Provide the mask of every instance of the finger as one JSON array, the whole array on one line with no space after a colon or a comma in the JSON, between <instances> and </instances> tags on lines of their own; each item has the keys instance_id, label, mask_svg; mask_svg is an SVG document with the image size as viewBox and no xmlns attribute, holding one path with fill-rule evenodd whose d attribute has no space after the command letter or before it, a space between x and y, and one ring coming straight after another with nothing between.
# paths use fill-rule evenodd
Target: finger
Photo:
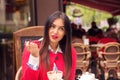
<instances>
[{"instance_id":1,"label":"finger","mask_svg":"<svg viewBox=\"0 0 120 80\"><path fill-rule=\"evenodd\" d=\"M30 51L33 51L37 49L37 47L38 49L37 44L30 42L30 46L29 47Z\"/></svg>"},{"instance_id":2,"label":"finger","mask_svg":"<svg viewBox=\"0 0 120 80\"><path fill-rule=\"evenodd\" d=\"M36 48L38 48L38 45L36 43L30 42L31 47Z\"/></svg>"},{"instance_id":3,"label":"finger","mask_svg":"<svg viewBox=\"0 0 120 80\"><path fill-rule=\"evenodd\" d=\"M28 46L29 45L29 41L25 41L25 45Z\"/></svg>"}]
</instances>

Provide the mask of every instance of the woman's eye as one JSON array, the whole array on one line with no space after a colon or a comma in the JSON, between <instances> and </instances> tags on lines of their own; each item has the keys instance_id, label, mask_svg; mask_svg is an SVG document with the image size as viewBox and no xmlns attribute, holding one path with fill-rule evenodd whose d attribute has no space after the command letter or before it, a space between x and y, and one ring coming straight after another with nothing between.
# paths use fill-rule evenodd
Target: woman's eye
<instances>
[{"instance_id":1,"label":"woman's eye","mask_svg":"<svg viewBox=\"0 0 120 80\"><path fill-rule=\"evenodd\" d=\"M54 26L52 23L51 28L55 28L55 24Z\"/></svg>"},{"instance_id":2,"label":"woman's eye","mask_svg":"<svg viewBox=\"0 0 120 80\"><path fill-rule=\"evenodd\" d=\"M65 30L64 27L59 27L61 28L59 29L64 31Z\"/></svg>"}]
</instances>

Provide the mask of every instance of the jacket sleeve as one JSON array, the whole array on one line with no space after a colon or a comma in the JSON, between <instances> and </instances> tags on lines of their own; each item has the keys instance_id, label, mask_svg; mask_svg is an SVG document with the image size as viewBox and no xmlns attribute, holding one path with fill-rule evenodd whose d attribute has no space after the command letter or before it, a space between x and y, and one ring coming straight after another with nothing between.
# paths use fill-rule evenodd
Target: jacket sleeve
<instances>
[{"instance_id":1,"label":"jacket sleeve","mask_svg":"<svg viewBox=\"0 0 120 80\"><path fill-rule=\"evenodd\" d=\"M72 46L72 68L71 68L69 80L75 80L75 76L76 66L76 51Z\"/></svg>"},{"instance_id":2,"label":"jacket sleeve","mask_svg":"<svg viewBox=\"0 0 120 80\"><path fill-rule=\"evenodd\" d=\"M27 51L25 47L22 54L22 75L21 80L38 80L39 70L38 68L38 70L34 70L28 66L28 63L27 65L29 58L30 54L31 53Z\"/></svg>"}]
</instances>

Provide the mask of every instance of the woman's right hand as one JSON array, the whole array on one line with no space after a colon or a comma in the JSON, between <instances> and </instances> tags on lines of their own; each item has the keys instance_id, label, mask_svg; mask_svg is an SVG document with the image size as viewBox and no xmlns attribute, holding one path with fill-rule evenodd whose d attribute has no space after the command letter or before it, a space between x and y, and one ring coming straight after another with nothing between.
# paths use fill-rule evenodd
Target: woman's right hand
<instances>
[{"instance_id":1,"label":"woman's right hand","mask_svg":"<svg viewBox=\"0 0 120 80\"><path fill-rule=\"evenodd\" d=\"M39 44L38 44L34 41L26 41L25 44L26 48L30 53L32 56L37 57L39 56L39 50L40 52Z\"/></svg>"}]
</instances>

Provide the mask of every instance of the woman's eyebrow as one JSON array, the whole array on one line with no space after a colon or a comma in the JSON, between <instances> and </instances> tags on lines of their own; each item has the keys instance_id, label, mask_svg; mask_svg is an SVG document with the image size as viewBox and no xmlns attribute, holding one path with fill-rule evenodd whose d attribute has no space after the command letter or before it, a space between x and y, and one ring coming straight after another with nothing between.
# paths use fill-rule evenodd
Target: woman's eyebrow
<instances>
[{"instance_id":1,"label":"woman's eyebrow","mask_svg":"<svg viewBox=\"0 0 120 80\"><path fill-rule=\"evenodd\" d=\"M56 24L52 23L51 25L57 26ZM59 26L60 27L64 27L64 24L63 26Z\"/></svg>"}]
</instances>

